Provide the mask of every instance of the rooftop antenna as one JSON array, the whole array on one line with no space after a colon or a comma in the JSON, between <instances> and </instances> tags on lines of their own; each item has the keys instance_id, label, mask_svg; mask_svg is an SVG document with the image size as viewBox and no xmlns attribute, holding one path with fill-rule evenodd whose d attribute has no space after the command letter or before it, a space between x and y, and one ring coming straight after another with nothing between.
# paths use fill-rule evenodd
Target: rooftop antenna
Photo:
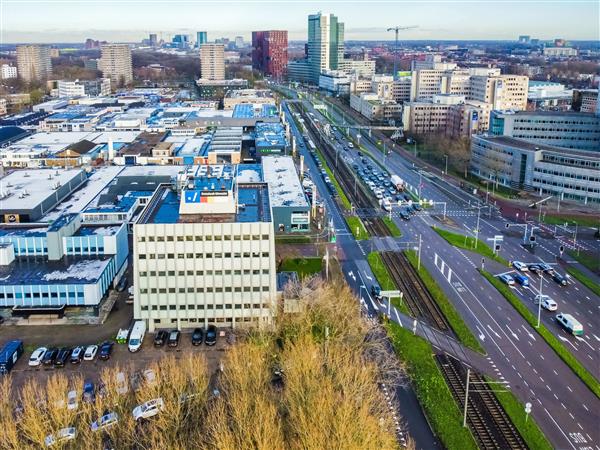
<instances>
[{"instance_id":1,"label":"rooftop antenna","mask_svg":"<svg viewBox=\"0 0 600 450\"><path fill-rule=\"evenodd\" d=\"M390 31L395 31L395 35L394 58L394 63L393 76L395 80L397 77L397 61L398 41L398 37L399 31L401 31L418 28L417 27L419 26L394 26L396 27L391 27L387 29L388 33Z\"/></svg>"}]
</instances>

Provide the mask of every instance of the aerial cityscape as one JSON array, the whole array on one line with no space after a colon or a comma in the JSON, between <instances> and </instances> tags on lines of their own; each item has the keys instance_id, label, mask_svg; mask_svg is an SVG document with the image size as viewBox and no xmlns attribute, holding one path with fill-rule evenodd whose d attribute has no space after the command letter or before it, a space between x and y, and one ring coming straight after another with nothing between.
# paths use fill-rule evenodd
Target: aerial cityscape
<instances>
[{"instance_id":1,"label":"aerial cityscape","mask_svg":"<svg viewBox=\"0 0 600 450\"><path fill-rule=\"evenodd\" d=\"M533 449L600 450L600 4L596 1L310 1L109 0L0 2L0 449L14 450L48 448L117 450L166 449Z\"/></svg>"}]
</instances>

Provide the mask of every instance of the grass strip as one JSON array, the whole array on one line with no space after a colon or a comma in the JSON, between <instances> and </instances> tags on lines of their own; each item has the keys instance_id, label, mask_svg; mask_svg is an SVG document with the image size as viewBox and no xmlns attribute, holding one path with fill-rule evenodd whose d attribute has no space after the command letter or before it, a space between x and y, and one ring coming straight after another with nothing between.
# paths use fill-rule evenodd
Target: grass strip
<instances>
[{"instance_id":1,"label":"grass strip","mask_svg":"<svg viewBox=\"0 0 600 450\"><path fill-rule=\"evenodd\" d=\"M278 244L304 244L311 243L313 239L309 236L277 236L275 239L275 243Z\"/></svg>"},{"instance_id":2,"label":"grass strip","mask_svg":"<svg viewBox=\"0 0 600 450\"><path fill-rule=\"evenodd\" d=\"M543 450L552 450L552 446L543 433L535 421L531 416L526 420L526 415L524 411L524 406L512 392L495 390L494 394L527 445L530 449ZM496 381L489 377L485 376L487 381Z\"/></svg>"},{"instance_id":3,"label":"grass strip","mask_svg":"<svg viewBox=\"0 0 600 450\"><path fill-rule=\"evenodd\" d=\"M331 181L334 185L343 208L346 210L351 210L351 204L348 198L342 189L338 181L333 174L332 170L329 168L323 155L319 149L317 149L317 155L321 162L325 170Z\"/></svg>"},{"instance_id":4,"label":"grass strip","mask_svg":"<svg viewBox=\"0 0 600 450\"><path fill-rule=\"evenodd\" d=\"M473 334L442 290L425 267L421 265L420 269L416 269L418 265L416 251L405 251L409 261L413 267L418 273L436 303L448 321L452 329L460 341L466 346L484 355L485 351L481 344Z\"/></svg>"},{"instance_id":5,"label":"grass strip","mask_svg":"<svg viewBox=\"0 0 600 450\"><path fill-rule=\"evenodd\" d=\"M351 232L356 240L364 240L369 239L369 235L363 223L359 217L355 216L345 216L345 220Z\"/></svg>"},{"instance_id":6,"label":"grass strip","mask_svg":"<svg viewBox=\"0 0 600 450\"><path fill-rule=\"evenodd\" d=\"M573 258L592 272L596 273L600 273L600 256L597 251L581 251L567 250L568 255Z\"/></svg>"},{"instance_id":7,"label":"grass strip","mask_svg":"<svg viewBox=\"0 0 600 450\"><path fill-rule=\"evenodd\" d=\"M455 233L433 226L433 230L435 231L451 245L471 251L494 260L508 266L508 262L503 258L494 254L493 250L485 243L480 240L473 237ZM475 242L477 241L477 248L475 248Z\"/></svg>"},{"instance_id":8,"label":"grass strip","mask_svg":"<svg viewBox=\"0 0 600 450\"><path fill-rule=\"evenodd\" d=\"M382 217L383 221L387 227L390 232L392 237L400 237L403 235L402 234L399 228L393 220L388 217Z\"/></svg>"},{"instance_id":9,"label":"grass strip","mask_svg":"<svg viewBox=\"0 0 600 450\"><path fill-rule=\"evenodd\" d=\"M301 279L316 273L320 273L322 269L322 257L301 257L299 258L287 258L282 261L279 268L280 271L295 271Z\"/></svg>"},{"instance_id":10,"label":"grass strip","mask_svg":"<svg viewBox=\"0 0 600 450\"><path fill-rule=\"evenodd\" d=\"M419 401L434 431L446 449L451 450L462 450L477 449L477 445L469 429L462 427L462 413L452 395L438 366L433 357L433 350L429 343L393 322L388 322L386 326L395 350L398 355L405 363Z\"/></svg>"},{"instance_id":11,"label":"grass strip","mask_svg":"<svg viewBox=\"0 0 600 450\"><path fill-rule=\"evenodd\" d=\"M597 216L593 217L583 217L573 218L562 216L556 216L549 214L542 214L542 222L553 225L563 225L567 224L572 225L576 223L581 227L587 227L596 228L600 227L600 221Z\"/></svg>"},{"instance_id":12,"label":"grass strip","mask_svg":"<svg viewBox=\"0 0 600 450\"><path fill-rule=\"evenodd\" d=\"M600 384L594 377L575 357L567 348L563 346L557 338L542 324L536 329L537 320L536 316L527 308L513 292L510 288L488 272L478 269L483 276L502 294L531 326L546 342L555 352L591 390L596 396L600 398Z\"/></svg>"},{"instance_id":13,"label":"grass strip","mask_svg":"<svg viewBox=\"0 0 600 450\"><path fill-rule=\"evenodd\" d=\"M574 277L584 285L595 294L600 297L600 285L599 285L591 279L584 273L578 269L574 267L567 267L567 272Z\"/></svg>"},{"instance_id":14,"label":"grass strip","mask_svg":"<svg viewBox=\"0 0 600 450\"><path fill-rule=\"evenodd\" d=\"M373 272L378 283L382 290L398 290L398 286L396 286L389 273L378 252L372 252L367 256L367 260ZM392 306L393 304L397 309L405 314L409 314L407 306L401 301L399 297L390 298Z\"/></svg>"}]
</instances>

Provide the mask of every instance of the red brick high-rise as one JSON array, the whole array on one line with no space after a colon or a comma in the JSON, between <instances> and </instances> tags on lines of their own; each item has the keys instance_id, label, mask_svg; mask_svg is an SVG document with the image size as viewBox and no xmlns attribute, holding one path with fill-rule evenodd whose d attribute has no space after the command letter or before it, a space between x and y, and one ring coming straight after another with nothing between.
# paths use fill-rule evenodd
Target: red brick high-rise
<instances>
[{"instance_id":1,"label":"red brick high-rise","mask_svg":"<svg viewBox=\"0 0 600 450\"><path fill-rule=\"evenodd\" d=\"M261 71L264 74L278 79L284 77L287 71L288 55L287 49L288 45L288 38L287 31L281 30L272 30L268 31L256 31L252 33L252 63L253 69Z\"/></svg>"}]
</instances>

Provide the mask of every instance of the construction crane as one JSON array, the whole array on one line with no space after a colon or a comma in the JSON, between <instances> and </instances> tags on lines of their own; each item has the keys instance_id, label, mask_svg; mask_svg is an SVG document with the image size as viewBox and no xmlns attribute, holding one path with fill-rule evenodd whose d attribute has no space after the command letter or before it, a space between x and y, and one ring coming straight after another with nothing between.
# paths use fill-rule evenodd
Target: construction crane
<instances>
[{"instance_id":1,"label":"construction crane","mask_svg":"<svg viewBox=\"0 0 600 450\"><path fill-rule=\"evenodd\" d=\"M395 31L395 36L394 59L394 65L393 76L395 80L397 77L397 63L398 41L398 37L399 31L401 31L418 28L416 27L418 26L398 26L394 27L391 27L387 29L388 33L390 31Z\"/></svg>"}]
</instances>

